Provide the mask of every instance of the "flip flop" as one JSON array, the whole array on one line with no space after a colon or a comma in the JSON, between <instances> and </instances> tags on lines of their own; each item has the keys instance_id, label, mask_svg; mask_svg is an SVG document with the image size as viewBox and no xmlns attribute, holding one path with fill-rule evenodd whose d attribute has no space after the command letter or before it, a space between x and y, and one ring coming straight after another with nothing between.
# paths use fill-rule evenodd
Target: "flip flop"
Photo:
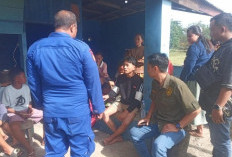
<instances>
[{"instance_id":1,"label":"flip flop","mask_svg":"<svg viewBox=\"0 0 232 157\"><path fill-rule=\"evenodd\" d=\"M22 155L23 152L19 149L17 148L15 148L11 154L11 155L4 154L2 157L20 157L18 156Z\"/></svg>"}]
</instances>

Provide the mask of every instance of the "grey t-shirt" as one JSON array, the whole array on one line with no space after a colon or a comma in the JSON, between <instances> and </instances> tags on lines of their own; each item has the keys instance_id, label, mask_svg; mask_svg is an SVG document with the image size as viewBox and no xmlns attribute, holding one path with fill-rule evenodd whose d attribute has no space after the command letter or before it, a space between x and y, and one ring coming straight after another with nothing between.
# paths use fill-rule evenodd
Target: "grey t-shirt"
<instances>
[{"instance_id":1,"label":"grey t-shirt","mask_svg":"<svg viewBox=\"0 0 232 157\"><path fill-rule=\"evenodd\" d=\"M20 111L28 109L28 107L31 101L30 89L29 88L26 84L23 84L21 89L17 89L15 88L11 85L8 86L4 89L2 97L2 104L5 104L6 107L8 107L12 108L17 111Z\"/></svg>"}]
</instances>

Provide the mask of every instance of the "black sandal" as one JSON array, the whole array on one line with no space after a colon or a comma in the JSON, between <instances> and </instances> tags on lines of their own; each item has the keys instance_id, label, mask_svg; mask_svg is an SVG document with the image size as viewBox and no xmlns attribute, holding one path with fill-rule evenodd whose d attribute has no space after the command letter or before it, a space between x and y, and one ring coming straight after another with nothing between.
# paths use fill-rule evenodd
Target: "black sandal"
<instances>
[{"instance_id":1,"label":"black sandal","mask_svg":"<svg viewBox=\"0 0 232 157\"><path fill-rule=\"evenodd\" d=\"M18 157L24 153L18 148L15 148L11 154L11 155L4 154L2 157Z\"/></svg>"}]
</instances>

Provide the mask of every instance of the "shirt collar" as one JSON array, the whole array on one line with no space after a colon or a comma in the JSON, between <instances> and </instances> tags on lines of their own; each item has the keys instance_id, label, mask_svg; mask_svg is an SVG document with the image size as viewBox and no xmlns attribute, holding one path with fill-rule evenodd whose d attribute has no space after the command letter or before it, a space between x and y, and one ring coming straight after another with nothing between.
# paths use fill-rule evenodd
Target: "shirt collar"
<instances>
[{"instance_id":1,"label":"shirt collar","mask_svg":"<svg viewBox=\"0 0 232 157\"><path fill-rule=\"evenodd\" d=\"M221 44L221 46L223 46L227 45L227 44L232 42L232 38L228 40Z\"/></svg>"},{"instance_id":2,"label":"shirt collar","mask_svg":"<svg viewBox=\"0 0 232 157\"><path fill-rule=\"evenodd\" d=\"M158 81L154 79L155 84L156 88L161 88L159 89L164 88L165 88L165 89L169 87L170 80L170 76L167 72L166 78L165 78L163 86L161 87L159 82Z\"/></svg>"},{"instance_id":3,"label":"shirt collar","mask_svg":"<svg viewBox=\"0 0 232 157\"><path fill-rule=\"evenodd\" d=\"M49 37L70 37L71 39L71 36L69 34L61 32L53 32L49 34Z\"/></svg>"},{"instance_id":4,"label":"shirt collar","mask_svg":"<svg viewBox=\"0 0 232 157\"><path fill-rule=\"evenodd\" d=\"M170 75L167 73L164 83L163 88L168 88L170 83Z\"/></svg>"}]
</instances>

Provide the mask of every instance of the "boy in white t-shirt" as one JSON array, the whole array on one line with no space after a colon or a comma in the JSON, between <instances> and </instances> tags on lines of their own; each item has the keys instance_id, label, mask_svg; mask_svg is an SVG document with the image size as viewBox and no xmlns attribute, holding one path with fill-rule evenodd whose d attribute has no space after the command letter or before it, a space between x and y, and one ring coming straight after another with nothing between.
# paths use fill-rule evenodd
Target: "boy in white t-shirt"
<instances>
[{"instance_id":1,"label":"boy in white t-shirt","mask_svg":"<svg viewBox=\"0 0 232 157\"><path fill-rule=\"evenodd\" d=\"M2 97L2 103L6 106L8 113L10 125L11 129L14 130L13 134L16 139L27 149L29 155L27 156L34 157L35 155L33 149L25 138L24 132L21 129L22 122L29 118L35 122L35 123L40 121L41 120L43 116L43 111L32 108L31 101L30 89L29 88L25 83L26 83L26 78L23 70L19 68L16 68L11 70L9 74L11 81L12 84L6 87L3 92Z\"/></svg>"},{"instance_id":2,"label":"boy in white t-shirt","mask_svg":"<svg viewBox=\"0 0 232 157\"><path fill-rule=\"evenodd\" d=\"M8 75L8 71L6 70L0 72L0 146L5 154L7 156L16 156L21 154L20 150L19 149L15 149L11 146L5 141L8 137L5 133L6 132L10 135L12 135L12 139L13 139L12 144L13 145L17 144L17 140L14 138L13 137L13 135L8 123L7 109L6 109L5 105L1 103L2 99L2 94L6 86L8 86L10 83Z\"/></svg>"}]
</instances>

